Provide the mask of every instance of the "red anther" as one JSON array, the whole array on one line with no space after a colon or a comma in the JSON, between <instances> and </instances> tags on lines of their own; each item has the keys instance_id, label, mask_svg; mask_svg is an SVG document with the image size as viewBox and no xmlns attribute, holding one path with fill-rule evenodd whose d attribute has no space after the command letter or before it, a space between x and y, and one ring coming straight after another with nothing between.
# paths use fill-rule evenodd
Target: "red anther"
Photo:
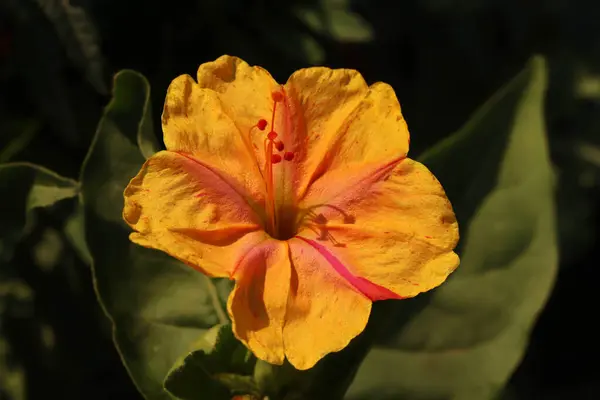
<instances>
[{"instance_id":1,"label":"red anther","mask_svg":"<svg viewBox=\"0 0 600 400\"><path fill-rule=\"evenodd\" d=\"M284 148L284 143L281 141L277 141L274 143L276 148L278 151L282 151Z\"/></svg>"},{"instance_id":2,"label":"red anther","mask_svg":"<svg viewBox=\"0 0 600 400\"><path fill-rule=\"evenodd\" d=\"M265 119L260 119L256 125L259 130L264 131L268 123Z\"/></svg>"},{"instance_id":3,"label":"red anther","mask_svg":"<svg viewBox=\"0 0 600 400\"><path fill-rule=\"evenodd\" d=\"M295 153L287 151L289 152L285 152L284 157L285 160L288 161L292 161L294 157L294 154Z\"/></svg>"},{"instance_id":4,"label":"red anther","mask_svg":"<svg viewBox=\"0 0 600 400\"><path fill-rule=\"evenodd\" d=\"M272 164L276 164L282 161L282 159L280 155L278 154L274 154L272 155L271 156L271 160Z\"/></svg>"},{"instance_id":5,"label":"red anther","mask_svg":"<svg viewBox=\"0 0 600 400\"><path fill-rule=\"evenodd\" d=\"M272 91L272 97L273 101L278 102L284 101L283 100L283 95L282 93L278 91L274 91L273 93Z\"/></svg>"},{"instance_id":6,"label":"red anther","mask_svg":"<svg viewBox=\"0 0 600 400\"><path fill-rule=\"evenodd\" d=\"M278 134L274 131L270 131L267 136L268 139L272 141L277 138Z\"/></svg>"}]
</instances>

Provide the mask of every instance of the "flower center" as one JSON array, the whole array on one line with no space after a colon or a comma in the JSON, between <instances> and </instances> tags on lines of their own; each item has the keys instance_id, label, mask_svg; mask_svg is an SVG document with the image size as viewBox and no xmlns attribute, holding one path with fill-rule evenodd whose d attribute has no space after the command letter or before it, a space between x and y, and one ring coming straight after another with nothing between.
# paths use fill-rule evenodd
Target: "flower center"
<instances>
[{"instance_id":1,"label":"flower center","mask_svg":"<svg viewBox=\"0 0 600 400\"><path fill-rule=\"evenodd\" d=\"M269 128L263 142L264 160L265 160L262 174L265 182L266 196L266 211L267 223L265 228L268 234L277 239L286 239L293 234L289 226L289 221L283 221L278 214L275 197L276 195L273 172L274 165L281 163L282 161L291 162L294 158L294 153L289 151L285 151L285 146L280 137L279 133L275 131L275 120L278 104L284 102L284 95L279 91L272 92L273 108L270 124L266 119L260 119L254 127L263 132Z\"/></svg>"}]
</instances>

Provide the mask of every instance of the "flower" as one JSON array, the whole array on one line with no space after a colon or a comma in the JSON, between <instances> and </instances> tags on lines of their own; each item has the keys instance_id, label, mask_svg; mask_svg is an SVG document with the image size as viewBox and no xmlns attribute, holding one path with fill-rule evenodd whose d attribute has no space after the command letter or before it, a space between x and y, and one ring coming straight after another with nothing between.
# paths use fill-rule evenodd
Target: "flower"
<instances>
[{"instance_id":1,"label":"flower","mask_svg":"<svg viewBox=\"0 0 600 400\"><path fill-rule=\"evenodd\" d=\"M232 278L237 282L227 302L235 335L259 358L273 364L282 364L285 358L298 369L308 369L328 353L341 350L366 327L373 300L409 298L440 285L460 262L453 250L458 240L458 229L453 210L438 180L421 164L408 158L409 134L393 89L385 83L366 84L359 72L347 69L309 68L296 71L283 86L277 83L268 72L229 55L199 66L196 83L188 74L176 78L168 89L162 120L166 149L150 157L125 190L124 220L135 230L130 237L136 244L164 251L209 276Z\"/></svg>"}]
</instances>

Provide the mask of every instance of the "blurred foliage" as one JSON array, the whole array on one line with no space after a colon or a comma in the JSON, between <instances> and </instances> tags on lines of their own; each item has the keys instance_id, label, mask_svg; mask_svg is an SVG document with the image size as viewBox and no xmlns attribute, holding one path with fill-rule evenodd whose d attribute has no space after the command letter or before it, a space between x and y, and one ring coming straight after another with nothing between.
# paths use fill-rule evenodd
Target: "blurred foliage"
<instances>
[{"instance_id":1,"label":"blurred foliage","mask_svg":"<svg viewBox=\"0 0 600 400\"><path fill-rule=\"evenodd\" d=\"M386 302L377 306L371 319L388 319L395 329L373 325L344 352L327 357L312 371L299 375L288 367L274 368L259 361L230 385L251 383L265 393L337 398L349 387L348 398L365 398L364 391L375 390L380 398L444 399L502 389L501 399L599 399L599 328L589 322L595 287L600 189L600 33L600 3L590 0L573 1L415 0L391 3L380 0L218 0L157 2L104 0L1 0L0 5L0 299L0 399L85 399L140 398L112 342L113 335L128 371L142 392L168 396L161 387L168 372L188 374L224 347L204 337L216 323L226 323L217 310L228 290L221 281L215 285L161 254L129 244L120 215L120 191L146 157L160 147L160 112L167 84L180 73L194 73L199 64L227 53L267 68L281 82L297 68L318 64L359 69L369 82L386 81L395 88L411 131L412 158L421 155L447 188L461 222L463 266L445 287L395 307ZM549 288L555 254L551 228L550 177L542 134L544 121L553 172L560 267L555 288L529 338L528 333ZM547 59L546 101L532 99L541 79L534 63L518 75L535 52ZM174 294L164 303L137 282L148 277ZM96 291L116 327L114 333L96 300L91 270L92 256ZM529 110L536 119L544 107L543 121L520 117L527 100L536 104ZM112 76L121 69L139 70L119 73L111 101ZM475 266L494 260L485 273ZM468 303L456 293L472 293ZM541 262L527 261L533 251ZM61 189L46 190L53 180ZM211 380L223 369L208 371ZM403 375L401 380L390 378L391 373ZM378 344L366 355L372 340Z\"/></svg>"}]
</instances>

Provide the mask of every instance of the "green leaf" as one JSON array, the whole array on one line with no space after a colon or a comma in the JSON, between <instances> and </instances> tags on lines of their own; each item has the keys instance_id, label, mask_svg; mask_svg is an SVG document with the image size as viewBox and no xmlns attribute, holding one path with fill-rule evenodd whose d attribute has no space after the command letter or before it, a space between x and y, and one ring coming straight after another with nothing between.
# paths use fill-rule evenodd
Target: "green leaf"
<instances>
[{"instance_id":1,"label":"green leaf","mask_svg":"<svg viewBox=\"0 0 600 400\"><path fill-rule=\"evenodd\" d=\"M152 112L150 92L150 86L146 78L141 74L132 70L123 70L115 77L115 81L120 77L127 77L122 79L129 85L126 90L120 91L117 96L113 92L113 101L118 103L112 109L115 116L120 121L127 124L126 128L130 130L131 136L144 158L148 158L155 153L161 150L154 131L152 116ZM135 111L140 113L139 120L134 120L132 115L122 115L130 110L126 107L128 102L132 102L141 109Z\"/></svg>"},{"instance_id":2,"label":"green leaf","mask_svg":"<svg viewBox=\"0 0 600 400\"><path fill-rule=\"evenodd\" d=\"M85 220L83 206L80 199L73 213L66 220L63 230L66 238L83 262L89 265L93 262L85 239Z\"/></svg>"},{"instance_id":3,"label":"green leaf","mask_svg":"<svg viewBox=\"0 0 600 400\"><path fill-rule=\"evenodd\" d=\"M123 191L130 179L138 173L145 159L138 144L144 122L148 117L148 84L141 75L133 71L123 71L115 75L113 97L106 109L82 169L81 180L87 244L93 260L92 267L96 291L100 302L113 324L114 339L125 365L138 388L147 399L171 399L170 395L163 389L163 382L168 372L182 354L188 351L196 340L212 326L228 322L223 306L230 287L229 281L213 281L165 254L133 244L127 239L131 229L122 221Z\"/></svg>"},{"instance_id":4,"label":"green leaf","mask_svg":"<svg viewBox=\"0 0 600 400\"><path fill-rule=\"evenodd\" d=\"M137 139L137 143L142 154L146 159L162 149L158 142L154 129L152 116L151 97L150 86L147 80L144 76L133 71L131 73L137 74L139 80L143 87L144 96L143 115L142 119L140 121L136 138Z\"/></svg>"},{"instance_id":5,"label":"green leaf","mask_svg":"<svg viewBox=\"0 0 600 400\"><path fill-rule=\"evenodd\" d=\"M61 200L74 197L78 194L79 187L76 181L63 177L43 167L27 163L9 163L0 165L0 191L3 197L0 203L0 250L3 259L9 259L13 247L20 238L30 219L30 211L39 207L48 207Z\"/></svg>"},{"instance_id":6,"label":"green leaf","mask_svg":"<svg viewBox=\"0 0 600 400\"><path fill-rule=\"evenodd\" d=\"M105 75L106 66L101 53L99 36L93 22L82 7L72 5L69 0L35 0L47 17L52 23L65 49L68 56L75 65L84 72L88 80L100 94L106 95L108 91L106 86Z\"/></svg>"},{"instance_id":7,"label":"green leaf","mask_svg":"<svg viewBox=\"0 0 600 400\"><path fill-rule=\"evenodd\" d=\"M543 110L547 78L546 63L541 57L534 57L525 70L481 108L462 130L424 155L423 160L439 178L456 208L462 235L461 265L445 284L433 292L400 302L384 302L377 306L386 307L388 324L381 329L384 333L365 359L348 393L347 399L424 399L431 400L454 399L494 399L523 357L529 333L550 292L557 270L557 252L553 195L553 179L545 133Z\"/></svg>"},{"instance_id":8,"label":"green leaf","mask_svg":"<svg viewBox=\"0 0 600 400\"><path fill-rule=\"evenodd\" d=\"M71 63L67 60L64 49L51 25L35 1L7 0L2 2L3 12L7 12L12 22L11 31L13 36L18 39L18 45L11 52L11 62L17 70L23 82L19 90L26 93L32 107L36 108L36 115L44 122L44 126L50 126L59 139L70 147L77 147L88 141L87 133L91 131L90 121L96 121L98 117L97 97L88 84L78 79L74 79L69 72ZM41 1L52 1L57 4L57 0L37 0ZM33 25L37 29L30 29Z\"/></svg>"},{"instance_id":9,"label":"green leaf","mask_svg":"<svg viewBox=\"0 0 600 400\"><path fill-rule=\"evenodd\" d=\"M41 123L37 120L34 119L20 120L10 121L4 120L0 122L0 128L5 136L3 139L7 139L6 136L11 136L10 141L4 145L0 145L0 164L6 163L24 150L39 132L41 128Z\"/></svg>"},{"instance_id":10,"label":"green leaf","mask_svg":"<svg viewBox=\"0 0 600 400\"><path fill-rule=\"evenodd\" d=\"M352 42L357 43L370 41L373 37L373 32L371 26L357 14L349 10L348 0L322 0L319 9L304 6L300 7L295 10L296 15L311 29L318 34L329 36L335 40L342 42Z\"/></svg>"},{"instance_id":11,"label":"green leaf","mask_svg":"<svg viewBox=\"0 0 600 400\"><path fill-rule=\"evenodd\" d=\"M230 325L218 325L211 329L194 344L193 349L188 355L176 363L165 381L164 385L167 390L178 398L185 400L217 399L230 400L231 393L261 395L251 376L256 359L250 353L234 336Z\"/></svg>"}]
</instances>

